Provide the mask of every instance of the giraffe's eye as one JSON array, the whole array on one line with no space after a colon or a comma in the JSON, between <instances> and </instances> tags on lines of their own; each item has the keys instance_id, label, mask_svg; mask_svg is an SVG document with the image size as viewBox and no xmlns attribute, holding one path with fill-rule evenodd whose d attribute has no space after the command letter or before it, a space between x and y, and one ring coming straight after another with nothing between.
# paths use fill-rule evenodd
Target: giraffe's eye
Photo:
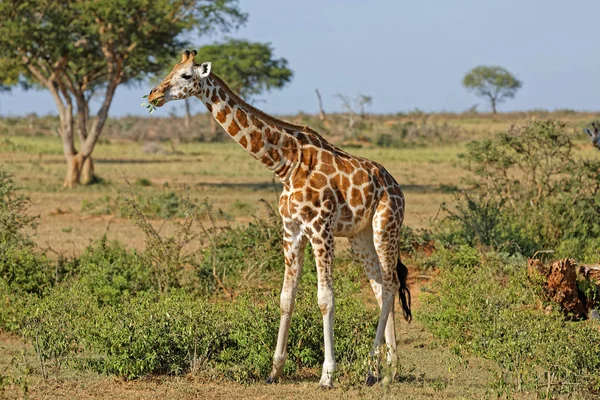
<instances>
[{"instance_id":1,"label":"giraffe's eye","mask_svg":"<svg viewBox=\"0 0 600 400\"><path fill-rule=\"evenodd\" d=\"M192 75L190 74L185 74L181 75L182 78L186 80L188 80L192 78Z\"/></svg>"}]
</instances>

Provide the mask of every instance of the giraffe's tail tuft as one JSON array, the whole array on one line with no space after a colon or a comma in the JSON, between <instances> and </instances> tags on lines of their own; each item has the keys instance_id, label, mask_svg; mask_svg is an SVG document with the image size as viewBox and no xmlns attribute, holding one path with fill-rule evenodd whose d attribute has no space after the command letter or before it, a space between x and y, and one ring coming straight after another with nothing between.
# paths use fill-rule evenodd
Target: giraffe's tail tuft
<instances>
[{"instance_id":1,"label":"giraffe's tail tuft","mask_svg":"<svg viewBox=\"0 0 600 400\"><path fill-rule=\"evenodd\" d=\"M411 322L412 320L411 303L411 296L410 291L407 285L408 269L402 262L399 258L396 268L396 271L400 282L399 295L400 301L401 301L404 318L406 321Z\"/></svg>"}]
</instances>

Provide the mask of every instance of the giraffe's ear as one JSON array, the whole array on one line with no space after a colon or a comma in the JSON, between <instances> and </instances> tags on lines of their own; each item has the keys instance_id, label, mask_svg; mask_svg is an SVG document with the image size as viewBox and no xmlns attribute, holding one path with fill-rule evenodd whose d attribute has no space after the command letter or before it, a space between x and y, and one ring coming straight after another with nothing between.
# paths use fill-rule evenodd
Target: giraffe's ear
<instances>
[{"instance_id":1,"label":"giraffe's ear","mask_svg":"<svg viewBox=\"0 0 600 400\"><path fill-rule=\"evenodd\" d=\"M198 75L200 78L204 78L206 77L210 74L211 70L211 62L205 62L203 63L197 67L196 66Z\"/></svg>"}]
</instances>

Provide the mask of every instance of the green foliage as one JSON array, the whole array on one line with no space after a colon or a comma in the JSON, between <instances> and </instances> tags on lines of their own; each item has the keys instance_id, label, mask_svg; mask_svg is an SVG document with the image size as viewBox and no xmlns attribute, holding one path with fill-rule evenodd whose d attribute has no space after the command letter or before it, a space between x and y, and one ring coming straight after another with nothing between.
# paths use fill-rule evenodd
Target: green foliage
<instances>
[{"instance_id":1,"label":"green foliage","mask_svg":"<svg viewBox=\"0 0 600 400\"><path fill-rule=\"evenodd\" d=\"M212 69L220 77L234 90L247 100L273 89L279 89L292 80L293 72L287 67L288 61L284 58L274 58L273 49L270 44L231 38L225 41L199 47L196 59L199 63L208 61L212 62Z\"/></svg>"},{"instance_id":2,"label":"green foliage","mask_svg":"<svg viewBox=\"0 0 600 400\"><path fill-rule=\"evenodd\" d=\"M504 68L496 66L478 66L469 71L463 78L463 86L469 90L474 91L477 96L489 98L494 113L496 113L496 104L510 98L514 97L517 90L522 87L522 82L520 81Z\"/></svg>"},{"instance_id":3,"label":"green foliage","mask_svg":"<svg viewBox=\"0 0 600 400\"><path fill-rule=\"evenodd\" d=\"M497 253L479 254L478 267L457 260L453 257L439 257L438 264L442 273L433 283L429 294L425 296L425 306L420 314L428 329L436 336L459 351L471 352L494 361L499 366L498 389L509 394L526 389L536 391L546 396L567 392L598 390L600 385L597 372L600 367L600 334L595 321L566 322L558 309L549 312L536 305L542 302L531 286L526 274L525 261L522 256L512 257Z\"/></svg>"},{"instance_id":4,"label":"green foliage","mask_svg":"<svg viewBox=\"0 0 600 400\"><path fill-rule=\"evenodd\" d=\"M186 45L179 35L193 29L196 34L202 34L233 29L246 21L247 15L241 12L235 0L216 1L208 0L196 0L184 3L159 0L150 2L139 0L128 2L113 0L98 2L83 2L38 0L33 2L23 3L3 2L0 6L0 17L4 22L0 28L0 60L13 68L0 69L0 81L4 83L15 83L14 74L15 68L29 79L39 81L33 70L45 71L45 66L50 65L57 67L58 75L51 78L61 87L65 87L72 95L76 95L68 84L68 78L81 91L93 90L116 74L119 82L143 79L146 74L160 71L168 61ZM23 64L13 63L6 60L23 60Z\"/></svg>"},{"instance_id":5,"label":"green foliage","mask_svg":"<svg viewBox=\"0 0 600 400\"><path fill-rule=\"evenodd\" d=\"M14 291L40 294L53 283L53 271L49 262L45 256L35 252L35 246L29 235L37 226L37 218L27 213L28 199L19 191L10 174L0 167L0 279L9 290L5 292Z\"/></svg>"},{"instance_id":6,"label":"green foliage","mask_svg":"<svg viewBox=\"0 0 600 400\"><path fill-rule=\"evenodd\" d=\"M105 236L98 241L88 247L75 263L76 279L80 289L90 294L97 302L99 306L107 304L115 305L120 302L123 297L152 289L155 285L152 276L151 271L148 267L144 255L134 250L128 250L119 242L108 242Z\"/></svg>"},{"instance_id":7,"label":"green foliage","mask_svg":"<svg viewBox=\"0 0 600 400\"><path fill-rule=\"evenodd\" d=\"M443 227L442 239L448 242L472 245L480 244L498 249L503 248L529 255L538 250L553 249L557 256L573 257L583 261L595 262L598 258L597 244L600 233L600 221L597 217L600 211L600 161L582 160L573 155L572 135L565 131L565 125L557 121L547 120L534 122L522 127L514 127L492 139L468 144L468 152L464 157L467 169L473 173L473 177L468 183L474 188L473 192L459 196L455 208L445 207L449 217Z\"/></svg>"}]
</instances>

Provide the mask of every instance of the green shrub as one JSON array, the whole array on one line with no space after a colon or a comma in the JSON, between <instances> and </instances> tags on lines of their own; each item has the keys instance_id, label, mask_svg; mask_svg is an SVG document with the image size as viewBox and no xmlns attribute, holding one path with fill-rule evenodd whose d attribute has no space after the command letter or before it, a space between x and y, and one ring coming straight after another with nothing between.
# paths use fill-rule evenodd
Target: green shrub
<instances>
[{"instance_id":1,"label":"green shrub","mask_svg":"<svg viewBox=\"0 0 600 400\"><path fill-rule=\"evenodd\" d=\"M181 291L174 290L167 294L161 295L149 292L129 298L117 305L104 307L89 327L85 340L95 355L84 361L83 365L100 372L113 374L130 379L149 374L165 373L170 374L178 374L195 368L204 367L223 339L218 320L219 314L213 305L204 300L192 297Z\"/></svg>"},{"instance_id":2,"label":"green shrub","mask_svg":"<svg viewBox=\"0 0 600 400\"><path fill-rule=\"evenodd\" d=\"M546 395L567 392L594 390L600 389L600 380L597 372L600 367L600 334L597 323L593 321L575 322L565 321L559 310L555 308L551 311L538 306L543 302L536 294L526 275L526 261L520 256L509 257L498 253L481 254L477 267L466 268L454 259L441 257L438 265L441 269L441 274L433 283L429 293L424 298L424 308L420 314L421 318L432 333L446 343L494 361L499 365L498 388L504 391L534 390Z\"/></svg>"},{"instance_id":3,"label":"green shrub","mask_svg":"<svg viewBox=\"0 0 600 400\"><path fill-rule=\"evenodd\" d=\"M37 218L27 213L28 200L18 189L11 176L4 169L0 168L0 261L0 278L12 291L40 294L54 282L54 269L45 256L35 251L35 244L29 235L37 226Z\"/></svg>"},{"instance_id":4,"label":"green shrub","mask_svg":"<svg viewBox=\"0 0 600 400\"><path fill-rule=\"evenodd\" d=\"M579 160L572 151L573 135L567 132L564 123L549 120L533 122L523 127L514 127L492 139L470 143L464 158L474 177L469 181L474 191L459 196L455 207L443 206L448 215L440 230L442 240L449 243L486 246L531 255L538 250L555 250L557 257L569 256L584 261L597 262L597 239L600 235L600 182L600 161Z\"/></svg>"},{"instance_id":5,"label":"green shrub","mask_svg":"<svg viewBox=\"0 0 600 400\"><path fill-rule=\"evenodd\" d=\"M135 250L127 250L121 243L114 241L109 243L104 235L100 240L89 246L75 262L76 274L75 278L82 290L88 292L100 306L107 304L115 305L125 296L149 290L155 287L151 271L144 256Z\"/></svg>"}]
</instances>

